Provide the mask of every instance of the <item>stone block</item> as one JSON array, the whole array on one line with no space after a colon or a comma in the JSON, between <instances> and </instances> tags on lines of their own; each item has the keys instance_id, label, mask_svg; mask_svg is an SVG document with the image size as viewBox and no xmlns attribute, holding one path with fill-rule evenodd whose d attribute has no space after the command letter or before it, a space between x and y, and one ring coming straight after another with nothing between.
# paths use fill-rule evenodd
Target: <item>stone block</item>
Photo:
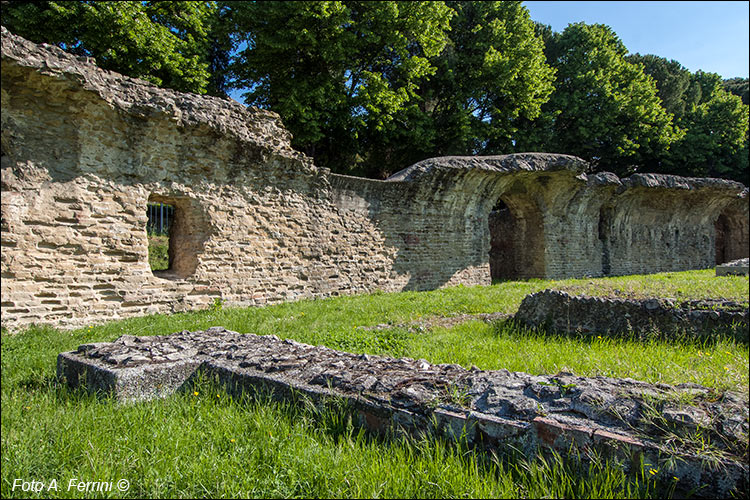
<instances>
[{"instance_id":1,"label":"stone block","mask_svg":"<svg viewBox=\"0 0 750 500\"><path fill-rule=\"evenodd\" d=\"M745 258L743 259L739 259L716 266L716 276L726 276L731 275L748 276L750 265L750 259Z\"/></svg>"},{"instance_id":2,"label":"stone block","mask_svg":"<svg viewBox=\"0 0 750 500\"><path fill-rule=\"evenodd\" d=\"M179 332L169 336L140 337L124 336L111 343L88 344L58 357L58 375L73 387L84 384L91 391L111 394L119 400L130 401L162 397L189 388L197 372L216 379L231 394L266 394L278 400L322 406L333 399L344 403L359 424L377 433L404 432L416 435L431 432L472 445L501 452L512 449L525 453L554 452L587 460L596 455L612 458L626 465L630 471L646 462L661 474L673 475L703 493L725 495L745 491L748 485L747 445L748 423L747 395L727 393L717 402L709 389L698 386L673 386L602 377L586 378L564 372L553 376L534 376L519 372L466 370L457 365L437 365L421 360L348 353L268 336L244 335L217 327L201 332ZM665 415L675 413L669 401L678 401L682 392L689 392L695 404L681 406L679 414L701 416L701 432L715 444L714 454L725 473L717 476L708 468L699 450L684 446L678 450L661 443L663 436L637 429L652 429L642 407L661 401ZM670 420L671 433L687 436L696 429L696 418ZM466 396L457 401L456 390Z\"/></svg>"}]
</instances>

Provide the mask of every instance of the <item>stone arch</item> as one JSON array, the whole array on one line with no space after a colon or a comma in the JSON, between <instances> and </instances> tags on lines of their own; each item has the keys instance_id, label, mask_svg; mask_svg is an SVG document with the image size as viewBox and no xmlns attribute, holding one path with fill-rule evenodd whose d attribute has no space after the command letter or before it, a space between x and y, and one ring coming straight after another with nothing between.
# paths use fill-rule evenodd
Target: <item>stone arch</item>
<instances>
[{"instance_id":1,"label":"stone arch","mask_svg":"<svg viewBox=\"0 0 750 500\"><path fill-rule=\"evenodd\" d=\"M535 201L526 196L506 196L500 197L490 212L488 219L490 242L489 260L491 280L502 280L525 279L545 276L544 230L542 214Z\"/></svg>"},{"instance_id":2,"label":"stone arch","mask_svg":"<svg viewBox=\"0 0 750 500\"><path fill-rule=\"evenodd\" d=\"M714 223L715 235L715 264L720 264L742 258L748 257L748 228L746 224L746 216L731 207L729 207L722 211L719 215Z\"/></svg>"}]
</instances>

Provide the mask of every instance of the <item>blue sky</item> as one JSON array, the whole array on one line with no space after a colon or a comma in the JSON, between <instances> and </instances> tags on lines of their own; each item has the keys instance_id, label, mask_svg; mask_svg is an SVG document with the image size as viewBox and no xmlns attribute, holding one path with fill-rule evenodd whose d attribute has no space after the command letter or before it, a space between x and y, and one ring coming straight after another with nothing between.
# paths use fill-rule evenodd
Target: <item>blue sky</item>
<instances>
[{"instance_id":1,"label":"blue sky","mask_svg":"<svg viewBox=\"0 0 750 500\"><path fill-rule=\"evenodd\" d=\"M563 31L568 24L582 21L590 24L597 23L606 24L614 30L631 53L652 54L678 61L691 72L701 70L720 74L723 78L748 77L750 34L749 22L750 14L750 2L742 1L524 1L532 19L552 26L554 31Z\"/></svg>"}]
</instances>

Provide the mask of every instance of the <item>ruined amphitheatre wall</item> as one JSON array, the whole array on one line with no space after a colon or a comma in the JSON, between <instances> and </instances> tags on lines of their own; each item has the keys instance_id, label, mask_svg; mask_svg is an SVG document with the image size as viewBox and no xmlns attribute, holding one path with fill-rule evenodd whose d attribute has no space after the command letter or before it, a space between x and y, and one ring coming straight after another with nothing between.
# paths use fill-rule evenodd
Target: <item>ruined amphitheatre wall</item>
<instances>
[{"instance_id":1,"label":"ruined amphitheatre wall","mask_svg":"<svg viewBox=\"0 0 750 500\"><path fill-rule=\"evenodd\" d=\"M709 268L718 263L748 256L748 189L739 183L720 179L692 178L654 174L637 174L622 180L611 173L585 174L586 164L573 156L537 154L490 157L448 157L425 160L397 174L398 180L409 180L433 188L441 184L454 183L454 189L473 194L472 205L467 205L464 220L472 224L464 241L477 250L487 264L494 254L489 242L505 242L505 251L497 261L510 261L506 270L511 274L492 278L557 278L634 274ZM491 211L500 199L506 206L511 218L494 219ZM473 242L467 235L474 234Z\"/></svg>"},{"instance_id":2,"label":"ruined amphitheatre wall","mask_svg":"<svg viewBox=\"0 0 750 500\"><path fill-rule=\"evenodd\" d=\"M515 215L508 236L518 277L558 277L710 267L715 257L716 224L721 213L722 254L747 252L747 229L742 242L735 243L738 223L747 226L747 200L737 204L743 186L725 181L658 178L656 187L634 186L607 173L586 177L582 160L564 155L534 154L425 160L383 181L333 175L290 147L290 136L275 113L242 106L230 100L179 93L97 68L90 60L18 38L2 29L2 325L11 329L38 322L70 327L144 314L182 311L207 307L219 298L231 307L371 291L423 290L452 285L490 284L490 211L501 198ZM147 202L168 202L177 208L170 246L176 249L170 271L154 274L148 265ZM673 226L686 233L675 248L649 240L651 256L669 247L672 255L638 260L643 231L673 231ZM652 197L662 198L672 192L678 212L670 213L672 206L654 207L652 217L637 207ZM609 271L603 272L603 241L607 241ZM672 189L667 182L686 182L687 189ZM601 213L609 214L607 229L600 228Z\"/></svg>"}]
</instances>

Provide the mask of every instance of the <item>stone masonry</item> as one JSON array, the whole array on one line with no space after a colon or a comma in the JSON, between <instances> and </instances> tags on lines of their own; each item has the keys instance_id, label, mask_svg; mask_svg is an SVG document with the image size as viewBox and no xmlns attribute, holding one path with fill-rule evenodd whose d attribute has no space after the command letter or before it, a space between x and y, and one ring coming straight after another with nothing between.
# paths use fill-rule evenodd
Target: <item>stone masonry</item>
<instances>
[{"instance_id":1,"label":"stone masonry","mask_svg":"<svg viewBox=\"0 0 750 500\"><path fill-rule=\"evenodd\" d=\"M750 259L745 258L735 260L716 266L716 276L727 276L731 275L746 276L750 273Z\"/></svg>"},{"instance_id":2,"label":"stone masonry","mask_svg":"<svg viewBox=\"0 0 750 500\"><path fill-rule=\"evenodd\" d=\"M352 354L268 336L245 335L216 327L200 332L185 331L166 336L123 336L113 342L83 345L76 351L58 355L58 376L72 386L85 385L89 390L107 392L124 401L162 397L187 388L198 370L216 378L231 393L262 391L282 400L297 401L304 399L320 404L333 397L345 400L359 424L376 431L399 430L415 433L432 430L449 437L492 449L507 450L509 445L531 456L538 449L587 458L595 456L617 461L633 473L640 473L640 463L670 483L676 478L684 491L697 488L697 496L723 497L740 493L748 488L748 397L729 392L720 394L692 383L675 386L601 377L585 378L562 372L554 376L535 376L519 372L467 370L457 365L435 365L423 360ZM714 444L711 461L702 446L708 440Z\"/></svg>"},{"instance_id":3,"label":"stone masonry","mask_svg":"<svg viewBox=\"0 0 750 500\"><path fill-rule=\"evenodd\" d=\"M567 155L530 153L491 157L450 157L425 160L381 181L332 174L289 146L291 137L275 113L243 106L231 100L177 92L97 68L91 59L75 57L53 46L33 44L2 29L2 224L2 326L13 330L36 322L71 327L146 314L177 312L207 307L219 298L228 306L247 306L307 298L375 291L426 290L445 286L489 284L493 275L502 279L595 276L708 268L719 262L748 257L748 189L731 181L639 174L623 180L607 172L589 176L585 162ZM147 203L164 202L176 207L170 242L172 258L168 271L152 272L148 264ZM508 211L502 224L490 223L490 212L502 200ZM498 244L513 266L497 266L489 257Z\"/></svg>"},{"instance_id":4,"label":"stone masonry","mask_svg":"<svg viewBox=\"0 0 750 500\"><path fill-rule=\"evenodd\" d=\"M711 336L721 331L744 343L748 342L749 322L747 305L726 301L689 301L677 305L673 299L646 299L642 300L605 297L576 296L560 290L545 290L525 296L514 318L515 320L532 327L544 327L564 332L616 334L629 333L647 334L654 331L669 335Z\"/></svg>"}]
</instances>

